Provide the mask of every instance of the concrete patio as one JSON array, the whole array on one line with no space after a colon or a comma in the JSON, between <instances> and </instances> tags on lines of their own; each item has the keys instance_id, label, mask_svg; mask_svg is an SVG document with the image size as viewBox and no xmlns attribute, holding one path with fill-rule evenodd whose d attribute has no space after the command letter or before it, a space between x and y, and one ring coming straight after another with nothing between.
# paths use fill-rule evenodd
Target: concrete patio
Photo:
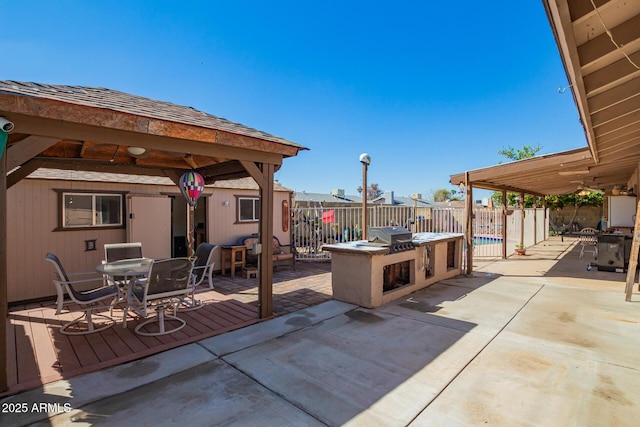
<instances>
[{"instance_id":1,"label":"concrete patio","mask_svg":"<svg viewBox=\"0 0 640 427\"><path fill-rule=\"evenodd\" d=\"M475 275L447 280L371 311L332 300L261 323L119 366L47 385L2 400L2 408L13 409L0 415L1 425L185 425L281 425L506 426L635 426L640 418L640 378L640 296L635 288L632 302L624 302L624 274L585 269L590 258L579 259L575 242L553 238L527 250L527 256L504 260L476 261Z\"/></svg>"}]
</instances>

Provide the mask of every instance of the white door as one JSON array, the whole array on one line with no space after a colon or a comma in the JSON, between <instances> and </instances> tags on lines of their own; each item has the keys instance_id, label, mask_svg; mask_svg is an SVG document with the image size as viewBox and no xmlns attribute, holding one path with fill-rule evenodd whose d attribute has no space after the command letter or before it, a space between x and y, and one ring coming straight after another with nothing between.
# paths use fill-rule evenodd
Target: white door
<instances>
[{"instance_id":1,"label":"white door","mask_svg":"<svg viewBox=\"0 0 640 427\"><path fill-rule=\"evenodd\" d=\"M127 238L128 242L141 242L143 255L144 257L156 259L171 257L171 201L169 197L163 196L153 196L129 195L128 201Z\"/></svg>"}]
</instances>

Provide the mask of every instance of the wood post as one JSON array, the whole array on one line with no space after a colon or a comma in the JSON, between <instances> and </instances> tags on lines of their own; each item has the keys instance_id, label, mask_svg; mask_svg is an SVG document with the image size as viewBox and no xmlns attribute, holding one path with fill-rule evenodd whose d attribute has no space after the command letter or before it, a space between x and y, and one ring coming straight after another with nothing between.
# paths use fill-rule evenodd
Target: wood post
<instances>
[{"instance_id":1,"label":"wood post","mask_svg":"<svg viewBox=\"0 0 640 427\"><path fill-rule=\"evenodd\" d=\"M7 353L8 306L8 275L7 271L8 263L7 240L7 158L6 147L0 154L0 391L4 391L8 390Z\"/></svg>"},{"instance_id":2,"label":"wood post","mask_svg":"<svg viewBox=\"0 0 640 427\"><path fill-rule=\"evenodd\" d=\"M537 240L537 203L538 197L534 195L533 208L533 221L534 225L533 229L534 241L534 245L538 243Z\"/></svg>"},{"instance_id":3,"label":"wood post","mask_svg":"<svg viewBox=\"0 0 640 427\"><path fill-rule=\"evenodd\" d=\"M507 258L507 200L507 194L506 190L502 190L502 208L503 206L502 215L502 222L503 226L502 231L502 258L505 259Z\"/></svg>"},{"instance_id":4,"label":"wood post","mask_svg":"<svg viewBox=\"0 0 640 427\"><path fill-rule=\"evenodd\" d=\"M470 275L473 271L473 200L472 187L469 181L469 173L465 172L466 201L465 230L465 237L467 249L466 258L466 274Z\"/></svg>"},{"instance_id":5,"label":"wood post","mask_svg":"<svg viewBox=\"0 0 640 427\"><path fill-rule=\"evenodd\" d=\"M521 211L520 232L520 243L521 247L524 247L524 230L525 216L525 212L524 208L525 204L524 199L525 199L525 195L524 193L520 193L520 203L521 203L520 207Z\"/></svg>"},{"instance_id":6,"label":"wood post","mask_svg":"<svg viewBox=\"0 0 640 427\"><path fill-rule=\"evenodd\" d=\"M634 227L631 250L627 272L625 294L625 301L631 301L632 293L632 289L635 282L635 277L638 265L638 257L640 249L640 202L638 202Z\"/></svg>"},{"instance_id":7,"label":"wood post","mask_svg":"<svg viewBox=\"0 0 640 427\"><path fill-rule=\"evenodd\" d=\"M259 243L261 244L262 250L258 258L259 282L258 296L259 302L259 317L263 319L271 317L273 313L273 239L274 181L275 165L268 163L257 164L253 162L245 161L239 161L259 186L260 204L259 233Z\"/></svg>"},{"instance_id":8,"label":"wood post","mask_svg":"<svg viewBox=\"0 0 640 427\"><path fill-rule=\"evenodd\" d=\"M265 179L265 186L260 188L260 203L259 240L262 247L262 251L259 257L259 313L261 319L267 318L273 315L273 224L274 196L273 192L274 188L274 174L275 168L273 164L262 164L262 173Z\"/></svg>"}]
</instances>

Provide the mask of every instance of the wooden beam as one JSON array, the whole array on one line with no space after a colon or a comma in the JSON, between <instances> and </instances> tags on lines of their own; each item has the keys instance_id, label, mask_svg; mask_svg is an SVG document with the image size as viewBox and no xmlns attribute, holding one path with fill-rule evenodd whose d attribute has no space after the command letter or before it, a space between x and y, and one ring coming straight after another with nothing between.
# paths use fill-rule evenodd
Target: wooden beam
<instances>
[{"instance_id":1,"label":"wooden beam","mask_svg":"<svg viewBox=\"0 0 640 427\"><path fill-rule=\"evenodd\" d=\"M266 187L268 185L265 180L266 178L263 173L259 168L254 162L245 161L243 160L238 161L256 182L260 188Z\"/></svg>"},{"instance_id":2,"label":"wooden beam","mask_svg":"<svg viewBox=\"0 0 640 427\"><path fill-rule=\"evenodd\" d=\"M106 144L134 146L170 152L255 161L276 164L281 164L283 157L290 156L297 154L298 149L294 147L281 146L284 153L278 153L271 151L261 151L251 148L245 148L221 145L215 142L198 141L116 129L62 121L45 119L18 114L12 114L12 119L20 124L20 132L64 139L89 140ZM275 142L270 148L275 148ZM212 133L217 132L211 129Z\"/></svg>"},{"instance_id":3,"label":"wooden beam","mask_svg":"<svg viewBox=\"0 0 640 427\"><path fill-rule=\"evenodd\" d=\"M132 164L119 164L107 162L99 162L88 160L77 160L50 158L35 158L43 162L41 167L48 168L65 170L86 171L112 173L135 175L160 176L166 176L162 168L146 167L139 166ZM188 170L186 168L178 170Z\"/></svg>"},{"instance_id":4,"label":"wooden beam","mask_svg":"<svg viewBox=\"0 0 640 427\"><path fill-rule=\"evenodd\" d=\"M567 167L572 163L585 164L585 160L590 160L591 156L589 150L585 149L572 150L568 152L539 156L535 157L475 170L468 171L471 182L495 179L497 177L521 173L528 170L536 170L544 168L553 168L556 172L560 169ZM465 173L451 175L451 183L455 185L465 180ZM587 163L592 165L592 162Z\"/></svg>"},{"instance_id":5,"label":"wooden beam","mask_svg":"<svg viewBox=\"0 0 640 427\"><path fill-rule=\"evenodd\" d=\"M7 150L7 168L9 171L17 167L22 165L58 142L61 138L53 138L31 135L12 145Z\"/></svg>"},{"instance_id":6,"label":"wooden beam","mask_svg":"<svg viewBox=\"0 0 640 427\"><path fill-rule=\"evenodd\" d=\"M512 193L521 193L525 190L521 188L503 185L480 181L471 181L474 187L484 189L495 191L506 191ZM540 196L540 197L544 197L544 194L533 192L529 190L526 190L527 193Z\"/></svg>"},{"instance_id":7,"label":"wooden beam","mask_svg":"<svg viewBox=\"0 0 640 427\"><path fill-rule=\"evenodd\" d=\"M7 233L7 161L6 148L0 154L0 392L8 390L8 373L7 368L8 364L7 355L8 304L8 276L7 272L8 268Z\"/></svg>"},{"instance_id":8,"label":"wooden beam","mask_svg":"<svg viewBox=\"0 0 640 427\"><path fill-rule=\"evenodd\" d=\"M637 15L614 27L609 29L611 35L605 32L595 37L591 38L587 41L578 47L579 60L582 68L587 68L592 63L597 62L601 62L605 56L613 52L618 49L611 41L611 36L621 47L637 40L638 36L638 28L640 28L640 15Z\"/></svg>"},{"instance_id":9,"label":"wooden beam","mask_svg":"<svg viewBox=\"0 0 640 427\"><path fill-rule=\"evenodd\" d=\"M178 188L179 186L180 179L182 175L179 171L178 171L170 169L165 169L167 170L162 170L165 176L169 178Z\"/></svg>"},{"instance_id":10,"label":"wooden beam","mask_svg":"<svg viewBox=\"0 0 640 427\"><path fill-rule=\"evenodd\" d=\"M248 173L245 171L242 172L232 173L210 177L205 178L205 184L208 185L214 184L215 182L229 180L245 178L249 177Z\"/></svg>"},{"instance_id":11,"label":"wooden beam","mask_svg":"<svg viewBox=\"0 0 640 427\"><path fill-rule=\"evenodd\" d=\"M36 159L28 161L25 165L24 163L20 168L8 175L6 183L7 189L11 187L16 184L41 167L43 163L41 160Z\"/></svg>"},{"instance_id":12,"label":"wooden beam","mask_svg":"<svg viewBox=\"0 0 640 427\"><path fill-rule=\"evenodd\" d=\"M240 173L244 176L250 176L246 169L241 162L233 160L197 169L197 171L206 179L211 178L209 179L218 180L218 177L231 175Z\"/></svg>"}]
</instances>

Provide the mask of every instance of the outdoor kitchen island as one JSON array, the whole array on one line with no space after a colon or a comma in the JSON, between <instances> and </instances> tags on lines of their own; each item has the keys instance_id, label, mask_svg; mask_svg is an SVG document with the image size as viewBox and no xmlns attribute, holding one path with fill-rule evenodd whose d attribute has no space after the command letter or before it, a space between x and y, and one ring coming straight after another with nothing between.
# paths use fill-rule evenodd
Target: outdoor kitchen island
<instances>
[{"instance_id":1,"label":"outdoor kitchen island","mask_svg":"<svg viewBox=\"0 0 640 427\"><path fill-rule=\"evenodd\" d=\"M370 240L339 243L323 246L323 250L331 252L333 299L354 304L369 308L373 308L433 284L441 280L461 275L462 269L462 256L463 234L451 233L417 233L412 235L409 231L400 227L382 227L378 230L370 229ZM377 238L371 239L372 230Z\"/></svg>"}]
</instances>

